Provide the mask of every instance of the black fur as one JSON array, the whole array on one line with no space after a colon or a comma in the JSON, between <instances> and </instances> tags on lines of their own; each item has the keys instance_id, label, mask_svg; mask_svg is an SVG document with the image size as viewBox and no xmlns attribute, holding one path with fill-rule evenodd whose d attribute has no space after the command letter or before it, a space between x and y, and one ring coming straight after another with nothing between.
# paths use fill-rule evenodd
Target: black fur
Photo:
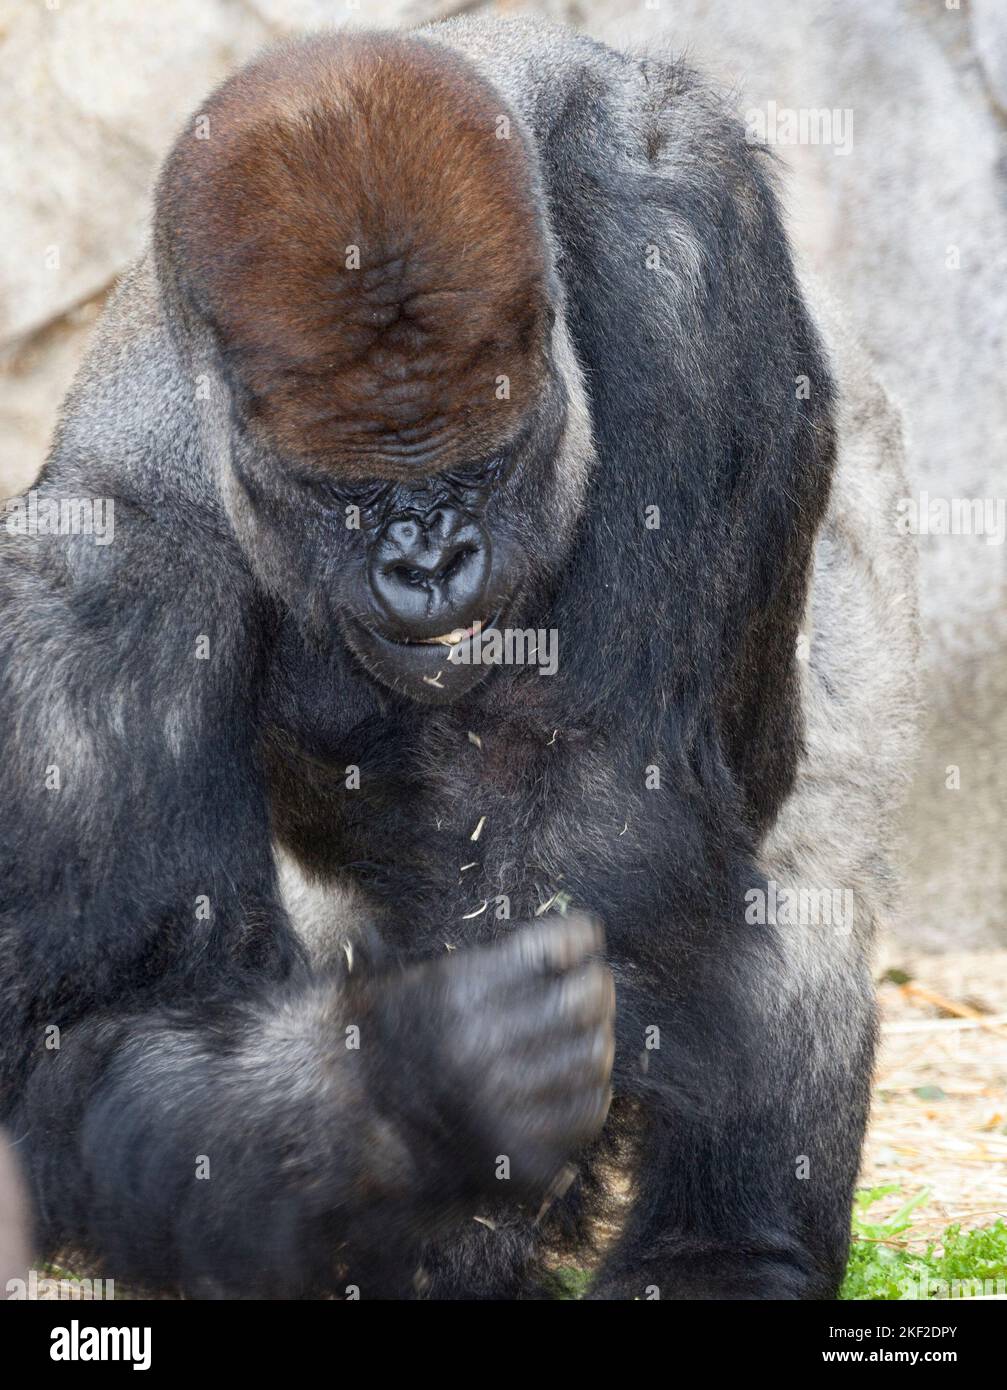
<instances>
[{"instance_id":1,"label":"black fur","mask_svg":"<svg viewBox=\"0 0 1007 1390\"><path fill-rule=\"evenodd\" d=\"M791 788L802 741L794 652L816 531L827 499L834 449L830 371L801 301L766 162L688 70L628 60L574 40L551 107L528 107L567 320L589 393L596 459L575 526L553 544L550 518L561 486L549 447L568 409L562 379L555 375L487 508L494 534L519 538L526 565L514 624L557 629L562 652L557 676L504 667L453 703L430 708L379 686L350 655L337 627L363 540L344 530L338 496L269 467L233 420L235 470L269 532L282 580L265 579L236 538L207 461L199 474L172 461L201 456L196 425L165 374L172 438L155 417L111 420L125 370L150 392L165 360L186 368L187 312L166 298L168 320L129 339L129 297L109 331L127 355L107 353L79 387L39 488L116 497L116 542L103 551L82 539L5 542L0 550L0 763L8 778L1 809L3 1113L30 1158L44 1248L86 1247L122 1282L284 1297L359 1284L366 1295L511 1298L547 1290L543 1253L563 1243L584 1259L613 1160L630 1165L634 1201L593 1287L604 1297L819 1297L834 1294L845 1259L850 1199L866 1111L872 1032L808 1077L814 1006L795 991L781 1014L775 982L789 967L778 931L744 924L744 890L762 881L753 854ZM535 1219L564 1159L593 1133L602 1074L591 1070L569 1118L561 1086L544 1150L522 1149L522 1125L543 1092L544 1055L573 1024L548 990L586 977L582 945L557 979L532 961L512 999L501 952L558 890L605 924L605 952L617 985L616 1099L602 1138L580 1150L578 1181ZM277 898L272 836L317 875L354 881L375 906L350 974L310 966ZM457 1042L473 1013L501 1023L515 1094L497 1114L501 1077ZM608 66L641 89L632 120ZM493 1181L496 1153L516 1156L512 1186ZM509 897L510 919L472 909ZM362 1027L361 1052L346 1052L343 1029ZM62 765L63 790L45 790L44 770ZM210 635L211 659L193 659L198 635ZM195 1180L197 1155L210 1156L211 1180ZM214 905L209 923L193 915L200 894ZM648 505L661 507L661 529L644 529ZM811 1156L811 1179L794 1179L800 1154ZM50 1023L61 1027L59 1051L44 1047ZM647 245L660 248L661 273L646 266ZM344 786L349 764L361 768L359 791ZM646 1029L657 1026L661 1050L645 1051ZM595 1051L604 1010L590 1017Z\"/></svg>"}]
</instances>

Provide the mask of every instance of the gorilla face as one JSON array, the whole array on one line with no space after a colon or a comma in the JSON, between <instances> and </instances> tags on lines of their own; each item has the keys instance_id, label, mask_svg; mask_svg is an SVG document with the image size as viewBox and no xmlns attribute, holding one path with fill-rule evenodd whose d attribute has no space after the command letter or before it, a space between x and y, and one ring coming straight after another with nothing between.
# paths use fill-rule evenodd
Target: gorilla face
<instances>
[{"instance_id":1,"label":"gorilla face","mask_svg":"<svg viewBox=\"0 0 1007 1390\"><path fill-rule=\"evenodd\" d=\"M459 698L492 673L493 666L466 659L487 628L517 625L536 611L542 590L565 557L581 502L583 470L571 457L567 436L567 390L556 376L518 441L482 465L409 482L342 488L345 506L359 507L360 530L353 532L338 588L338 626L347 646L365 670L382 684L425 704L444 704Z\"/></svg>"},{"instance_id":2,"label":"gorilla face","mask_svg":"<svg viewBox=\"0 0 1007 1390\"><path fill-rule=\"evenodd\" d=\"M232 485L224 491L232 521L254 568L319 644L341 643L370 677L397 693L430 705L457 700L493 672L492 665L466 659L487 628L527 624L541 615L541 599L567 554L582 501L589 449L580 379L562 352L543 392L525 418L517 438L486 461L466 468L387 479L342 479L336 470L318 471L262 451L247 433L232 450Z\"/></svg>"}]
</instances>

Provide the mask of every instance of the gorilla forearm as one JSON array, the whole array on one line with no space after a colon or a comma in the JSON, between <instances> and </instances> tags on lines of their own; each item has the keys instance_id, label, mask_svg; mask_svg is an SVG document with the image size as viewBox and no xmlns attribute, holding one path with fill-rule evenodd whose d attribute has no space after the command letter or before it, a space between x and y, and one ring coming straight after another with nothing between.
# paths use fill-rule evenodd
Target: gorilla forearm
<instances>
[{"instance_id":1,"label":"gorilla forearm","mask_svg":"<svg viewBox=\"0 0 1007 1390\"><path fill-rule=\"evenodd\" d=\"M632 1114L631 1181L642 1196L595 1281L596 1296L642 1298L655 1287L661 1297L832 1297L841 1279L849 1236L849 1213L867 1118L875 1034L874 992L864 943L866 902L845 926L806 922L747 921L744 908L751 890L767 893L767 879L745 846L745 833L725 823L704 826L695 802L670 779L632 814L621 838L616 830L605 863L571 843L564 860L574 900L596 901L605 920L607 949L618 989L617 1047L613 1086L617 1106ZM580 825L587 845L603 842L593 815ZM784 882L796 883L794 867L776 869ZM649 866L647 875L628 869L634 859ZM675 845L674 855L656 851L661 842Z\"/></svg>"},{"instance_id":2,"label":"gorilla forearm","mask_svg":"<svg viewBox=\"0 0 1007 1390\"><path fill-rule=\"evenodd\" d=\"M371 978L250 992L231 1005L90 1020L70 1029L29 1075L16 1124L27 1134L47 1250L73 1244L99 1253L113 1278L194 1292L289 1297L355 1283L366 1294L408 1293L421 1240L471 1212L489 1193L540 1202L571 1150L595 1133L608 1108L612 998L607 972L586 957L601 945L596 927L578 918L514 935L504 943Z\"/></svg>"},{"instance_id":3,"label":"gorilla forearm","mask_svg":"<svg viewBox=\"0 0 1007 1390\"><path fill-rule=\"evenodd\" d=\"M29 1139L47 1250L70 1244L98 1253L111 1276L155 1287L181 1287L193 1293L231 1290L283 1298L336 1285L341 1249L368 1241L375 1211L381 1210L383 1236L417 1234L431 1222L430 1195L400 1127L375 1104L363 1051L346 1050L342 1029L355 1010L330 988L318 987L259 1004L187 1017L167 1014L90 1021L66 1032L59 1049L36 1064L26 1091L23 1116Z\"/></svg>"}]
</instances>

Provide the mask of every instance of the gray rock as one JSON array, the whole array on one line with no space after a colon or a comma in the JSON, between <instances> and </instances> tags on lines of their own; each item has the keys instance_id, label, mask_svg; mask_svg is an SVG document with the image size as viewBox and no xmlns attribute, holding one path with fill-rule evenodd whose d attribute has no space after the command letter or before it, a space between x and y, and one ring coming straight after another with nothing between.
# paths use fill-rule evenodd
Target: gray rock
<instances>
[{"instance_id":1,"label":"gray rock","mask_svg":"<svg viewBox=\"0 0 1007 1390\"><path fill-rule=\"evenodd\" d=\"M160 159L183 120L203 94L267 37L269 30L251 10L222 0L174 0L170 6L135 5L128 0L78 0L72 5L15 5L2 21L0 121L6 136L0 148L0 184L5 189L0 255L0 343L28 334L103 288L139 250L147 221L149 188Z\"/></svg>"}]
</instances>

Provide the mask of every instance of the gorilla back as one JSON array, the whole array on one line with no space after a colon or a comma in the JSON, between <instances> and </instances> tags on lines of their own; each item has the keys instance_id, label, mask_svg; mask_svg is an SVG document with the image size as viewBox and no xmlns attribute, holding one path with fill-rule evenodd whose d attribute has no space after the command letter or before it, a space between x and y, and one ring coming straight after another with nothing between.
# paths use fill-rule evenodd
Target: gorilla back
<instances>
[{"instance_id":1,"label":"gorilla back","mask_svg":"<svg viewBox=\"0 0 1007 1390\"><path fill-rule=\"evenodd\" d=\"M596 1266L594 1297L831 1297L842 1277L875 1037L868 943L888 895L887 843L911 719L912 565L885 513L902 482L898 425L837 329L835 382L790 258L766 158L692 71L526 23L460 20L405 35L332 34L270 51L215 92L176 143L159 182L151 249L119 285L67 401L38 496L112 499L114 542L64 534L0 537L2 808L2 1113L28 1154L43 1249L84 1248L120 1280L200 1294L526 1298L549 1292L548 1257L560 1243ZM629 1166L633 1196L615 1240L594 1244L613 1160ZM559 643L555 666L478 660L517 632Z\"/></svg>"}]
</instances>

